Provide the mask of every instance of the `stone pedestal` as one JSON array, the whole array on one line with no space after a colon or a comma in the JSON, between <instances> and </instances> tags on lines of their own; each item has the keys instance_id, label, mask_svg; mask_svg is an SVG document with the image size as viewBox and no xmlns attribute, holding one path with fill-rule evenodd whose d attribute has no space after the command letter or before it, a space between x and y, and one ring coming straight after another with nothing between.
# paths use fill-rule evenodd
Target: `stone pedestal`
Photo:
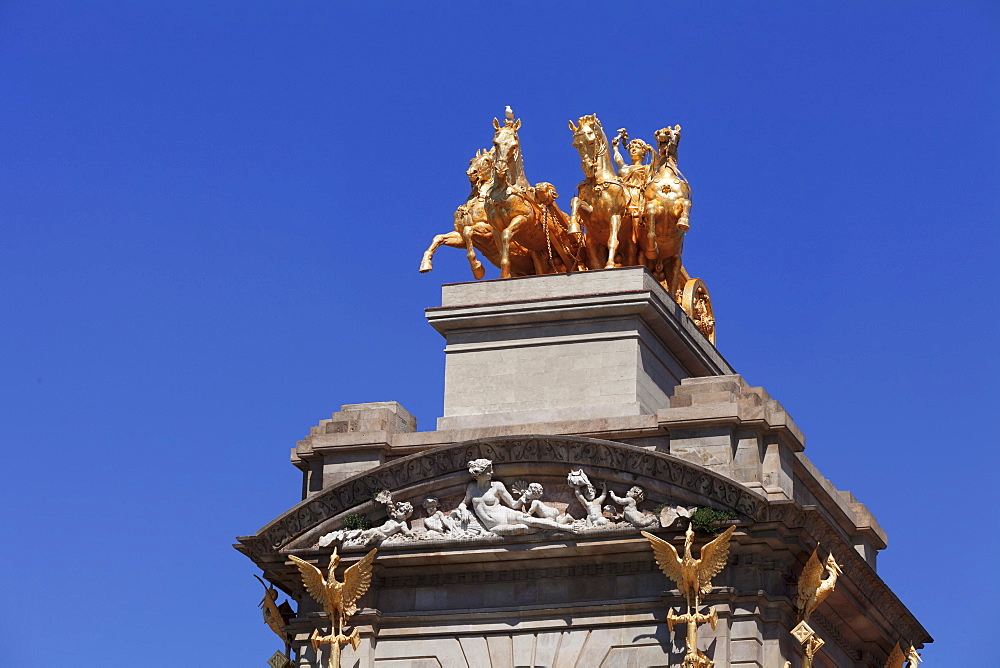
<instances>
[{"instance_id":1,"label":"stone pedestal","mask_svg":"<svg viewBox=\"0 0 1000 668\"><path fill-rule=\"evenodd\" d=\"M278 586L296 600L297 614L288 627L295 638L299 666L320 668L324 661L309 649L309 633L329 629L325 616L304 590L290 554L326 568L333 545L320 537L341 536L347 517L363 515L378 526L387 520L386 509L374 499L382 489L416 509L407 522L414 536L392 536L380 544L371 587L352 620L363 640L357 650L345 649L342 663L356 668L511 667L680 666L684 655L684 625L667 631L667 613L685 606L673 583L663 576L640 529L610 513L607 526L500 536L489 532L457 538L428 532L422 501L433 496L443 512L457 508L470 488L469 460L492 459L495 480L512 489L529 481L542 484L547 504L578 519L587 515L566 479L570 469L583 469L598 490L605 486L621 498L633 486L644 491L638 510L660 520L647 529L681 549L685 521L664 510L706 507L732 513L736 525L726 565L702 603L718 612L719 625L699 627L698 648L722 668L800 668L803 650L790 633L800 619L794 606L797 580L813 549L834 554L843 572L833 593L808 620L825 643L815 666L881 668L895 643L921 646L932 638L876 573L876 554L886 547L886 534L862 502L824 477L805 455L805 437L778 401L740 378L644 269L627 269L444 286L442 306L427 310L428 321L446 338L446 407L435 431L418 432L411 414L394 402L348 405L311 429L292 451L292 462L303 472L303 500L236 545ZM347 541L340 544L343 567L349 567L371 548Z\"/></svg>"},{"instance_id":2,"label":"stone pedestal","mask_svg":"<svg viewBox=\"0 0 1000 668\"><path fill-rule=\"evenodd\" d=\"M649 414L667 406L673 390L684 378L733 374L732 368L649 273L640 267L443 286L442 307L426 309L428 322L447 339L444 412L437 429L447 429Z\"/></svg>"}]
</instances>

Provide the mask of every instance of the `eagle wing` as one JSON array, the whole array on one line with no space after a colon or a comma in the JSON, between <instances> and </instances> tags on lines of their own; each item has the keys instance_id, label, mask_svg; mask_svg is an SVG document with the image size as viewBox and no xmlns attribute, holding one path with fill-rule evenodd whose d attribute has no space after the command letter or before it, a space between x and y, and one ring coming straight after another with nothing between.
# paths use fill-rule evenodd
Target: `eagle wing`
<instances>
[{"instance_id":1,"label":"eagle wing","mask_svg":"<svg viewBox=\"0 0 1000 668\"><path fill-rule=\"evenodd\" d=\"M647 538L654 552L656 561L664 575L675 582L681 588L683 579L681 568L681 561L676 550L670 542L661 539L644 531L641 534Z\"/></svg>"},{"instance_id":2,"label":"eagle wing","mask_svg":"<svg viewBox=\"0 0 1000 668\"><path fill-rule=\"evenodd\" d=\"M329 606L329 595L326 582L320 570L311 564L293 555L289 555L290 559L296 564L301 574L303 583L308 593L326 610Z\"/></svg>"},{"instance_id":3,"label":"eagle wing","mask_svg":"<svg viewBox=\"0 0 1000 668\"><path fill-rule=\"evenodd\" d=\"M357 611L355 603L369 588L371 582L372 568L377 549L373 549L364 557L344 572L344 583L342 591L342 599L344 607L344 616L348 617Z\"/></svg>"},{"instance_id":4,"label":"eagle wing","mask_svg":"<svg viewBox=\"0 0 1000 668\"><path fill-rule=\"evenodd\" d=\"M798 593L796 601L796 605L800 612L804 613L807 605L822 583L823 566L818 557L818 545L817 545L802 571L798 581Z\"/></svg>"},{"instance_id":5,"label":"eagle wing","mask_svg":"<svg viewBox=\"0 0 1000 668\"><path fill-rule=\"evenodd\" d=\"M727 562L730 539L736 527L731 526L702 548L698 568L698 587L700 594L704 595L710 593L712 588L711 580L724 568Z\"/></svg>"}]
</instances>

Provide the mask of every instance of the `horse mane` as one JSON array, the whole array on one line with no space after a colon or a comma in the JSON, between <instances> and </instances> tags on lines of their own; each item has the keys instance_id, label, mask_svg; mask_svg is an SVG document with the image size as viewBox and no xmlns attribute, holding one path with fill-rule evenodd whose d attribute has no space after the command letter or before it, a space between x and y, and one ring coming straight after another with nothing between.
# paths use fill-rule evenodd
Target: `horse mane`
<instances>
[{"instance_id":1,"label":"horse mane","mask_svg":"<svg viewBox=\"0 0 1000 668\"><path fill-rule=\"evenodd\" d=\"M597 167L610 173L612 177L616 176L609 148L610 146L607 136L599 119L596 114L584 115L578 119L578 127L581 127L588 122L597 128L597 143L593 157L594 162Z\"/></svg>"},{"instance_id":2,"label":"horse mane","mask_svg":"<svg viewBox=\"0 0 1000 668\"><path fill-rule=\"evenodd\" d=\"M508 172L505 180L508 185L518 186L524 189L530 188L530 184L526 177L524 169L523 153L521 149L520 138L516 130L510 129L518 139L515 159L508 166ZM509 120L504 123L503 129L510 128L515 124ZM494 179L498 178L497 172L494 172Z\"/></svg>"}]
</instances>

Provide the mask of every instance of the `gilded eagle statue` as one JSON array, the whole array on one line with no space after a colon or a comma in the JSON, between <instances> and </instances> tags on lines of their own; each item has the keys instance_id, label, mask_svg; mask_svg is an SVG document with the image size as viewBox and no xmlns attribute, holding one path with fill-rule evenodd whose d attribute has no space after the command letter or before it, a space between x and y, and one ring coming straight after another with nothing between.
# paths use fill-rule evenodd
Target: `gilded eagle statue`
<instances>
[{"instance_id":1,"label":"gilded eagle statue","mask_svg":"<svg viewBox=\"0 0 1000 668\"><path fill-rule=\"evenodd\" d=\"M684 553L681 557L671 543L646 532L641 532L649 541L654 552L657 563L664 574L676 583L687 602L689 614L697 610L702 596L711 592L712 587L711 580L725 567L728 557L729 543L736 526L731 526L702 548L699 559L694 558L691 551L694 535L693 527L689 524L685 536Z\"/></svg>"},{"instance_id":2,"label":"gilded eagle statue","mask_svg":"<svg viewBox=\"0 0 1000 668\"><path fill-rule=\"evenodd\" d=\"M905 654L898 641L890 653L885 664L885 668L903 668L904 664L911 668L916 668L921 661L920 656L917 652L915 647L911 645L908 646L908 650Z\"/></svg>"},{"instance_id":3,"label":"gilded eagle statue","mask_svg":"<svg viewBox=\"0 0 1000 668\"><path fill-rule=\"evenodd\" d=\"M341 644L350 643L356 651L361 641L356 627L347 637L342 633L346 620L357 611L356 601L369 589L372 575L372 568L377 549L373 549L355 564L345 570L343 583L337 580L335 574L340 558L335 548L331 556L327 574L325 578L320 570L311 564L293 555L289 555L291 560L297 565L306 591L321 605L331 621L331 634L323 637L314 629L311 639L313 648L318 654L320 646L324 644L332 645L327 668L339 668L341 648Z\"/></svg>"},{"instance_id":4,"label":"gilded eagle statue","mask_svg":"<svg viewBox=\"0 0 1000 668\"><path fill-rule=\"evenodd\" d=\"M897 642L891 651L888 657L884 668L903 668L906 661L906 657L901 649L898 640Z\"/></svg>"},{"instance_id":5,"label":"gilded eagle statue","mask_svg":"<svg viewBox=\"0 0 1000 668\"><path fill-rule=\"evenodd\" d=\"M825 570L818 557L818 543L801 574L798 583L798 592L796 603L802 621L808 621L809 616L835 588L838 577L842 571L831 552L825 562L826 579L822 578Z\"/></svg>"},{"instance_id":6,"label":"gilded eagle statue","mask_svg":"<svg viewBox=\"0 0 1000 668\"><path fill-rule=\"evenodd\" d=\"M262 608L264 621L267 625L286 645L286 656L288 652L289 639L286 629L287 620L295 614L287 601L277 605L278 591L274 586L269 586L265 581L255 574L254 577L259 580L265 588L265 595L258 607Z\"/></svg>"}]
</instances>

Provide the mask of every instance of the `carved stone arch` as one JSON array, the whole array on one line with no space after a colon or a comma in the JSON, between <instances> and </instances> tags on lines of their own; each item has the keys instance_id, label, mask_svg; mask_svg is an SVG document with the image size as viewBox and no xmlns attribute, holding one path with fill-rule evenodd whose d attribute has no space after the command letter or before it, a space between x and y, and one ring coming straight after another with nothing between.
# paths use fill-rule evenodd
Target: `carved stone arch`
<instances>
[{"instance_id":1,"label":"carved stone arch","mask_svg":"<svg viewBox=\"0 0 1000 668\"><path fill-rule=\"evenodd\" d=\"M371 499L382 489L391 490L397 500L413 501L433 493L443 496L460 493L468 482L467 462L484 457L493 460L497 479L507 480L528 475L550 482L564 479L571 467L583 467L594 480L606 480L622 492L633 484L644 488L648 502L678 500L688 503L732 510L754 521L766 520L768 503L764 497L723 476L669 454L606 440L568 436L527 435L472 440L448 445L394 460L345 480L304 500L265 526L254 536L241 539L243 550L254 559L286 549L311 545L321 532L338 527L349 512L373 513L377 510Z\"/></svg>"}]
</instances>

